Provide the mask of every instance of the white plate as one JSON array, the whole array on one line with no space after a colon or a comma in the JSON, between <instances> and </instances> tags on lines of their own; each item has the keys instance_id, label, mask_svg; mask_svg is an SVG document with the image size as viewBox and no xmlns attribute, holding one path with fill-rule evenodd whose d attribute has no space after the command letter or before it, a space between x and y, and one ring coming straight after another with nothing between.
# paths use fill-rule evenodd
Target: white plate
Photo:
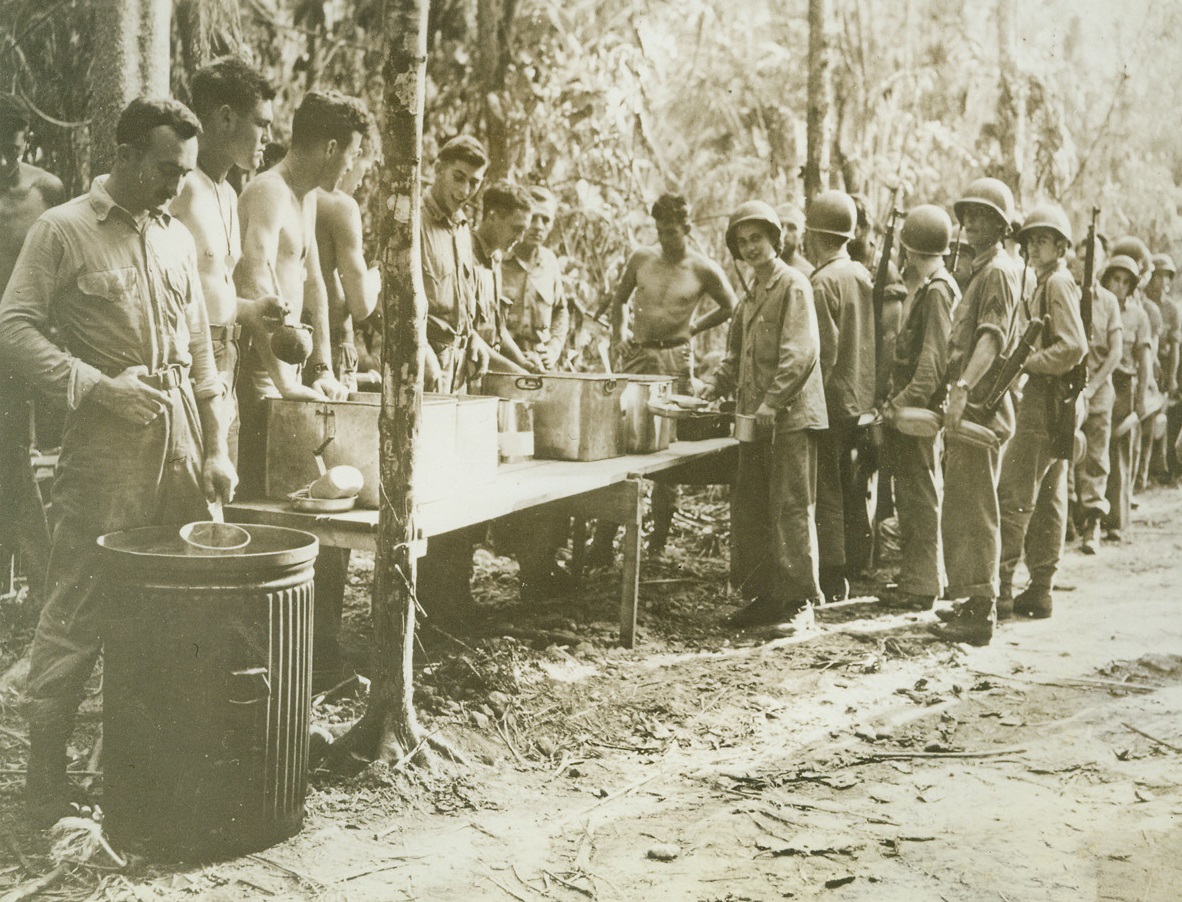
<instances>
[{"instance_id":1,"label":"white plate","mask_svg":"<svg viewBox=\"0 0 1182 902\"><path fill-rule=\"evenodd\" d=\"M338 513L350 510L355 506L357 499L356 495L343 498L327 499L309 497L305 488L288 496L293 509L300 512L315 513Z\"/></svg>"}]
</instances>

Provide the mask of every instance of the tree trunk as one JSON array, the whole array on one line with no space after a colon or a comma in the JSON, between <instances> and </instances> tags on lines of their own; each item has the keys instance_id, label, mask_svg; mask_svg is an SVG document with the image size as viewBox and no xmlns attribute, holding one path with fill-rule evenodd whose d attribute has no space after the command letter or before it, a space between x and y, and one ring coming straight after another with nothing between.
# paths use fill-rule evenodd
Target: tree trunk
<instances>
[{"instance_id":1,"label":"tree trunk","mask_svg":"<svg viewBox=\"0 0 1182 902\"><path fill-rule=\"evenodd\" d=\"M1026 142L1027 96L1026 85L1017 60L1017 13L1015 0L999 0L997 11L999 62L998 135L1001 158L999 176L1011 187L1020 208L1022 204L1025 148Z\"/></svg>"},{"instance_id":2,"label":"tree trunk","mask_svg":"<svg viewBox=\"0 0 1182 902\"><path fill-rule=\"evenodd\" d=\"M807 127L807 155L804 180L806 202L828 186L829 177L831 72L828 29L830 0L809 0L808 88Z\"/></svg>"},{"instance_id":3,"label":"tree trunk","mask_svg":"<svg viewBox=\"0 0 1182 902\"><path fill-rule=\"evenodd\" d=\"M505 178L509 171L508 129L505 112L504 91L506 74L510 60L512 26L517 0L477 0L477 34L476 49L477 69L483 102L483 116L486 128L486 142L491 157L487 178L490 183Z\"/></svg>"},{"instance_id":4,"label":"tree trunk","mask_svg":"<svg viewBox=\"0 0 1182 902\"><path fill-rule=\"evenodd\" d=\"M94 67L93 101L91 111L91 172L99 174L109 171L116 145L115 130L119 115L129 102L139 96L165 97L169 95L171 0L96 0L94 58L103 62Z\"/></svg>"},{"instance_id":5,"label":"tree trunk","mask_svg":"<svg viewBox=\"0 0 1182 902\"><path fill-rule=\"evenodd\" d=\"M406 759L429 765L434 762L431 746L458 758L443 742L423 736L413 705L413 664L416 569L413 477L422 397L426 318L426 304L420 260L420 188L428 0L386 0L382 145L384 158L380 194L387 199L379 231L383 280L382 402L379 423L381 485L378 536L371 607L375 658L370 701L364 716L332 747L332 765L347 766L351 754L366 760L396 761Z\"/></svg>"}]
</instances>

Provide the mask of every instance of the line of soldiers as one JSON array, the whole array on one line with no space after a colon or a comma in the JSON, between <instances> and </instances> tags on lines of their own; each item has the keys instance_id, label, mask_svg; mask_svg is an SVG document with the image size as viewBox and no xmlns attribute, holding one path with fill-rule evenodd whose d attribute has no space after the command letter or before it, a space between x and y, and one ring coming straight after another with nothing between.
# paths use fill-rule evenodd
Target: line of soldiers
<instances>
[{"instance_id":1,"label":"line of soldiers","mask_svg":"<svg viewBox=\"0 0 1182 902\"><path fill-rule=\"evenodd\" d=\"M974 180L953 207L961 228L954 251L952 220L941 207L924 203L908 212L901 230L899 308L891 315L889 294L876 298L869 271L849 255L860 215L853 197L833 190L814 197L802 222L808 278L796 268L799 215L753 200L731 215L726 241L733 256L751 269L752 282L732 324L726 360L702 392L708 399L734 393L738 414L755 418L756 440L742 442L732 500L732 583L749 602L730 619L737 625L781 623L794 630L811 623L813 603L846 597L849 577L866 564L867 503L860 459L877 454L880 493L893 497L901 548L901 568L890 600L902 608L929 609L942 597L955 603L938 609L937 634L954 641L987 645L999 619L1051 617L1053 582L1070 528L1082 535L1082 551L1095 554L1102 527L1113 542L1127 529L1135 484L1143 486L1150 470L1164 482L1176 478L1179 419L1175 406L1178 390L1179 313L1169 294L1175 268L1167 254L1152 255L1135 237L1117 241L1105 263L1106 241L1093 232L1076 247L1068 215L1054 203L1037 206L1018 225L1011 190L996 178ZM891 282L889 235L876 281ZM1028 586L1014 585L1022 561L1030 574ZM887 427L880 443L872 441L877 420Z\"/></svg>"}]
</instances>

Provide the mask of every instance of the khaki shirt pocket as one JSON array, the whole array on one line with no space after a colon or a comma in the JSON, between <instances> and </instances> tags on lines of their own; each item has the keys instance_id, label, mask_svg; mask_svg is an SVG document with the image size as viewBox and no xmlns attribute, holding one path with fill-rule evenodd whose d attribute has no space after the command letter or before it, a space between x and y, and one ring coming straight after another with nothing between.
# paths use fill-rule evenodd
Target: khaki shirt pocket
<instances>
[{"instance_id":1,"label":"khaki shirt pocket","mask_svg":"<svg viewBox=\"0 0 1182 902\"><path fill-rule=\"evenodd\" d=\"M117 303L127 303L130 296L134 294L138 283L138 272L133 266L119 269L87 272L81 273L77 278L78 290L85 294Z\"/></svg>"}]
</instances>

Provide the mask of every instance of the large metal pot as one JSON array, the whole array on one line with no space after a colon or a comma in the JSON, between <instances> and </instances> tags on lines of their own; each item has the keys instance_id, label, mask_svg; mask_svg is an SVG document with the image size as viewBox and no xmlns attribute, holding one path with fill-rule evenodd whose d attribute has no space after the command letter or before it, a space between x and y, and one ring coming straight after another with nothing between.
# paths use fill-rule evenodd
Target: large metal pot
<instances>
[{"instance_id":1,"label":"large metal pot","mask_svg":"<svg viewBox=\"0 0 1182 902\"><path fill-rule=\"evenodd\" d=\"M622 424L620 396L625 384L616 377L605 374L585 374L549 373L538 375L522 375L490 372L485 376L481 388L482 393L508 399L529 401L533 407L535 454L537 458L588 461L618 456L622 453Z\"/></svg>"},{"instance_id":2,"label":"large metal pot","mask_svg":"<svg viewBox=\"0 0 1182 902\"><path fill-rule=\"evenodd\" d=\"M668 448L675 429L675 420L659 416L650 409L649 404L662 401L671 394L673 377L667 376L629 374L621 377L626 382L621 394L622 432L622 451L629 454L650 453Z\"/></svg>"}]
</instances>

